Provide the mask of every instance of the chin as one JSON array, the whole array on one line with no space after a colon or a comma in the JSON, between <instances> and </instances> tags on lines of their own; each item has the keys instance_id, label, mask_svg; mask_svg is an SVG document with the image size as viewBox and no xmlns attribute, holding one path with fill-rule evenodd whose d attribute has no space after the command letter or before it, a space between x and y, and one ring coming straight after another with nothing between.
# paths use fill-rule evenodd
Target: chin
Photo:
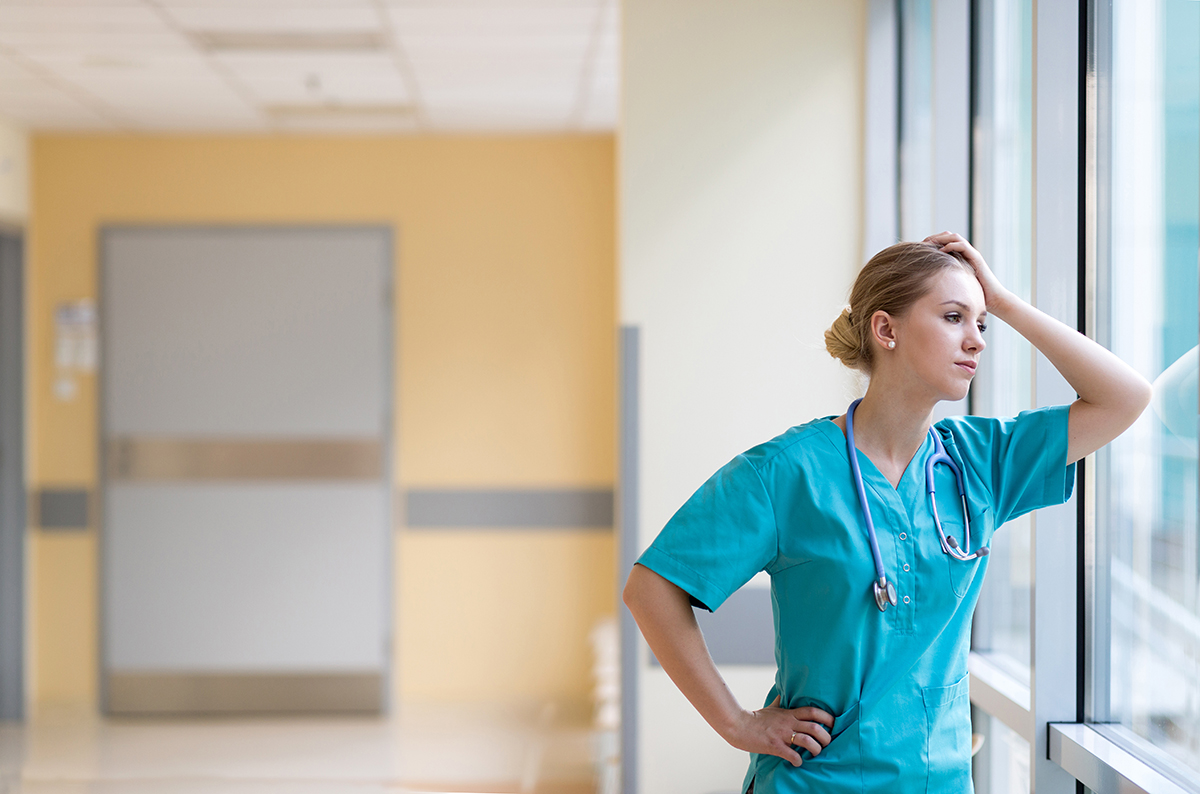
<instances>
[{"instance_id":1,"label":"chin","mask_svg":"<svg viewBox=\"0 0 1200 794\"><path fill-rule=\"evenodd\" d=\"M964 385L956 384L944 390L939 398L939 401L956 402L965 398L969 393L970 383Z\"/></svg>"}]
</instances>

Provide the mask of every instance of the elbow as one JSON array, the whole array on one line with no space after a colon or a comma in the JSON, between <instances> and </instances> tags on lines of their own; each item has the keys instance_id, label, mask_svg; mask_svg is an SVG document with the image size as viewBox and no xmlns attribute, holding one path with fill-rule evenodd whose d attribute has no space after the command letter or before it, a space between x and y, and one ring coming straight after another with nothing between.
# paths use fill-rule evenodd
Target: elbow
<instances>
[{"instance_id":1,"label":"elbow","mask_svg":"<svg viewBox=\"0 0 1200 794\"><path fill-rule=\"evenodd\" d=\"M1154 393L1153 386L1147 381L1143 380L1143 384L1144 388L1142 393L1141 408L1140 414L1149 405L1153 398Z\"/></svg>"},{"instance_id":2,"label":"elbow","mask_svg":"<svg viewBox=\"0 0 1200 794\"><path fill-rule=\"evenodd\" d=\"M635 612L635 608L638 602L639 589L638 582L638 570L639 566L635 564L632 569L624 587L622 593L622 601L632 614Z\"/></svg>"},{"instance_id":3,"label":"elbow","mask_svg":"<svg viewBox=\"0 0 1200 794\"><path fill-rule=\"evenodd\" d=\"M1139 384L1131 401L1135 407L1131 423L1141 416L1141 415L1150 404L1154 395L1154 390L1152 384L1143 377L1139 376Z\"/></svg>"},{"instance_id":4,"label":"elbow","mask_svg":"<svg viewBox=\"0 0 1200 794\"><path fill-rule=\"evenodd\" d=\"M1113 413L1114 418L1118 417L1121 424L1121 432L1130 427L1140 418L1150 404L1153 398L1153 388L1150 383L1138 375L1137 382L1131 383L1123 403L1123 407L1118 409L1119 413Z\"/></svg>"}]
</instances>

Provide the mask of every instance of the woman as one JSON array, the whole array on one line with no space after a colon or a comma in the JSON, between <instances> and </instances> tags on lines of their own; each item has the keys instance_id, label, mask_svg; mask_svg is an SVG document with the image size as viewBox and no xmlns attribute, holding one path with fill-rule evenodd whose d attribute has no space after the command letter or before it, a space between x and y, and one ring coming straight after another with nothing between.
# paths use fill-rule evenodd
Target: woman
<instances>
[{"instance_id":1,"label":"woman","mask_svg":"<svg viewBox=\"0 0 1200 794\"><path fill-rule=\"evenodd\" d=\"M851 292L851 303L825 335L830 355L869 375L868 392L841 417L813 420L739 456L715 474L680 509L633 568L623 596L661 666L703 717L730 745L753 753L744 792L961 792L971 790L967 661L971 621L994 528L1033 509L1063 502L1072 494L1075 462L1109 442L1133 423L1152 397L1149 383L1110 352L1007 291L964 237L947 232L885 249L864 266ZM1073 404L1025 412L1015 419L959 417L932 423L936 403L965 397L984 346L986 316L1002 319L1037 347L1080 395ZM748 712L739 705L717 671L694 619L692 604L712 609L762 569L771 574L778 672L765 708ZM955 464L926 467L941 451ZM925 488L928 475L937 487L932 497Z\"/></svg>"}]
</instances>

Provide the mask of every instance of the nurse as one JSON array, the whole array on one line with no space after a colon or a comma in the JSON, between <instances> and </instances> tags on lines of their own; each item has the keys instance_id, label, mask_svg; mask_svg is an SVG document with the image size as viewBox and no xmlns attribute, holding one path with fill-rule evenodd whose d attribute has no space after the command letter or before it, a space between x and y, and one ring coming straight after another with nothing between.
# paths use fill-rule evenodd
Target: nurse
<instances>
[{"instance_id":1,"label":"nurse","mask_svg":"<svg viewBox=\"0 0 1200 794\"><path fill-rule=\"evenodd\" d=\"M934 520L933 497L945 536L971 552L989 547L994 529L1027 512L1066 501L1072 492L1075 462L1112 440L1134 422L1152 398L1148 382L1101 346L1021 300L1001 285L978 252L962 237L946 231L918 243L900 243L875 255L858 274L847 308L825 335L830 354L870 377L866 394L851 415L864 503L851 470L846 415L812 420L738 456L711 477L678 511L634 566L623 596L659 663L700 714L728 743L752 754L743 792L970 792L970 728L967 667L971 618L989 558L947 553ZM982 353L987 316L999 317L1033 344L1080 395L1074 403L1025 412L1015 418L956 417L932 423L936 403L965 397ZM777 677L760 710L748 711L738 704L713 663L691 607L714 610L760 570L771 575ZM945 464L932 468L936 497L926 491L926 462L939 444L962 474L966 513L953 470ZM880 577L866 527L869 512L887 585L878 603L874 593Z\"/></svg>"}]
</instances>

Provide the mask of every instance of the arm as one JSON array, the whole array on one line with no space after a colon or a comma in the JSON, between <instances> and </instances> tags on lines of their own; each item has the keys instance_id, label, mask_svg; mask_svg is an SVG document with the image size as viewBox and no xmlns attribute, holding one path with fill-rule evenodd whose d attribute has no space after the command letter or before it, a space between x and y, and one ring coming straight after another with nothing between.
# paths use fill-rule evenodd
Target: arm
<instances>
[{"instance_id":1,"label":"arm","mask_svg":"<svg viewBox=\"0 0 1200 794\"><path fill-rule=\"evenodd\" d=\"M687 593L658 574L639 564L634 566L622 595L655 656L670 678L706 721L731 745L745 751L779 756L796 766L801 766L801 756L789 743L794 731L794 744L816 755L831 741L826 727L832 728L834 717L816 708L782 709L774 705L752 712L741 708L714 664L697 623Z\"/></svg>"},{"instance_id":2,"label":"arm","mask_svg":"<svg viewBox=\"0 0 1200 794\"><path fill-rule=\"evenodd\" d=\"M1150 402L1153 389L1144 378L1107 349L1075 330L1035 308L1010 292L1000 284L980 254L962 236L948 232L929 237L927 241L941 244L943 250L961 253L974 268L984 291L987 310L1014 328L1051 362L1080 397L1070 407L1067 464L1073 463L1110 442L1132 425Z\"/></svg>"}]
</instances>

